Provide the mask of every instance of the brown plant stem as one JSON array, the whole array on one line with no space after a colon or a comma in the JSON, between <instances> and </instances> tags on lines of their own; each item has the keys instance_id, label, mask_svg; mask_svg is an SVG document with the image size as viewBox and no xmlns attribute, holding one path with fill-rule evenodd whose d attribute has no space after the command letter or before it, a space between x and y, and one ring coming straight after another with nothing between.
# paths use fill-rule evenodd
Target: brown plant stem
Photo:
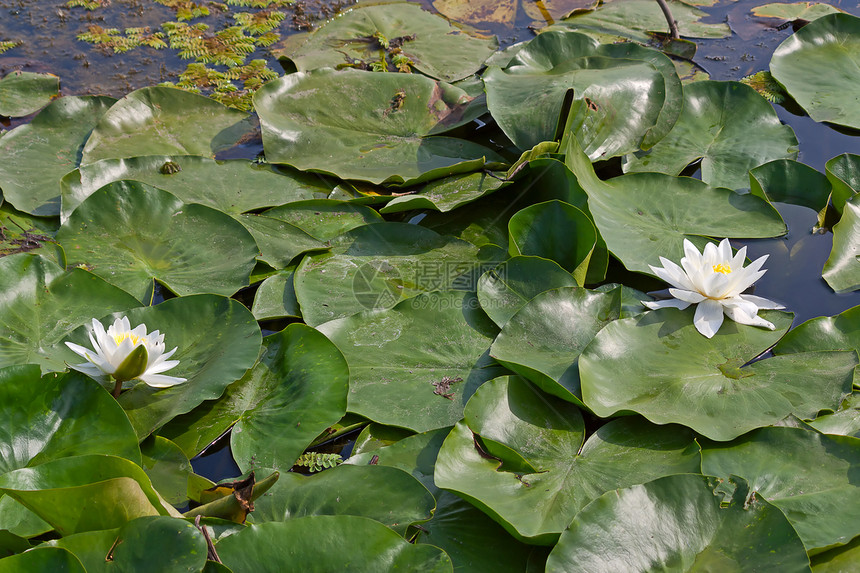
<instances>
[{"instance_id":1,"label":"brown plant stem","mask_svg":"<svg viewBox=\"0 0 860 573\"><path fill-rule=\"evenodd\" d=\"M678 27L676 21L672 15L667 3L666 4L666 0L656 0L662 11L669 25L670 37L674 39L679 39L680 37Z\"/></svg>"},{"instance_id":2,"label":"brown plant stem","mask_svg":"<svg viewBox=\"0 0 860 573\"><path fill-rule=\"evenodd\" d=\"M120 380L116 380L114 388L112 394L114 398L118 398L121 392L123 382Z\"/></svg>"}]
</instances>

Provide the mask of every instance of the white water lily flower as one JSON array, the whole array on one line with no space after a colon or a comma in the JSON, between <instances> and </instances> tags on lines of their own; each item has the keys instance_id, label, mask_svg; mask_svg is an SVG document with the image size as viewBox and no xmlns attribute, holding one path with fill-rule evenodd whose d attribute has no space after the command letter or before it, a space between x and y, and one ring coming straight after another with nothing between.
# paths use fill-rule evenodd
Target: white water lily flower
<instances>
[{"instance_id":1,"label":"white water lily flower","mask_svg":"<svg viewBox=\"0 0 860 573\"><path fill-rule=\"evenodd\" d=\"M180 364L178 360L167 360L175 353L177 347L165 353L164 336L157 330L147 334L147 326L143 324L131 329L128 317L117 318L107 331L97 319L92 320L92 332L88 334L94 350L69 342L65 343L70 349L88 361L71 367L97 379L104 379L107 375L117 383L113 395L118 395L123 381L138 379L150 386L158 388L170 387L186 381L187 379L160 374Z\"/></svg>"},{"instance_id":2,"label":"white water lily flower","mask_svg":"<svg viewBox=\"0 0 860 573\"><path fill-rule=\"evenodd\" d=\"M684 309L693 304L697 305L693 323L700 333L709 338L713 337L722 324L724 315L741 324L764 327L773 330L774 324L757 316L758 309L783 309L782 305L761 297L741 293L767 272L760 269L769 255L761 256L747 267L743 266L747 247L743 247L733 256L728 238L721 241L719 246L709 243L701 254L689 240L684 239L685 257L681 259L680 266L660 256L663 269L649 265L653 273L673 286L668 290L673 299L641 303L651 309L670 307Z\"/></svg>"}]
</instances>

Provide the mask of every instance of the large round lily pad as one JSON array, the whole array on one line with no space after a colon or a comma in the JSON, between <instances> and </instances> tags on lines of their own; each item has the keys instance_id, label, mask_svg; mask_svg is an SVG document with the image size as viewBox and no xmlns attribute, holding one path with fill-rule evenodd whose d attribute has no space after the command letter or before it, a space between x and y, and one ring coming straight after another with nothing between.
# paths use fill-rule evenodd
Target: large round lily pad
<instances>
[{"instance_id":1,"label":"large round lily pad","mask_svg":"<svg viewBox=\"0 0 860 573\"><path fill-rule=\"evenodd\" d=\"M446 439L438 455L434 478L437 486L454 491L490 515L513 535L530 543L552 545L576 513L603 492L672 474L698 471L699 457L691 432L676 426L657 427L640 418L625 418L605 424L586 440L582 416L575 406L548 395L516 377L502 377L487 383L478 390L466 407L464 422L458 423ZM473 434L480 436L481 452Z\"/></svg>"},{"instance_id":2,"label":"large round lily pad","mask_svg":"<svg viewBox=\"0 0 860 573\"><path fill-rule=\"evenodd\" d=\"M281 573L288 570L313 571L420 571L424 573L450 573L452 569L450 559L443 551L430 545L408 543L396 533L379 522L364 517L340 515L336 516L309 516L281 522L271 522L252 526L220 540L215 547L223 562L234 571L253 571L259 573Z\"/></svg>"},{"instance_id":3,"label":"large round lily pad","mask_svg":"<svg viewBox=\"0 0 860 573\"><path fill-rule=\"evenodd\" d=\"M64 175L78 166L81 151L90 133L101 117L115 101L111 98L95 96L80 97L63 97L51 103L29 123L21 126L4 135L0 141L0 181L5 199L21 211L41 216L52 216L60 213L60 181Z\"/></svg>"},{"instance_id":4,"label":"large round lily pad","mask_svg":"<svg viewBox=\"0 0 860 573\"><path fill-rule=\"evenodd\" d=\"M404 55L409 62L404 71L416 70L431 77L451 82L462 79L476 72L498 44L495 38L477 37L455 27L445 19L422 9L417 3L392 2L381 5L360 5L342 12L313 32L307 40L296 49L280 54L301 72L324 67L360 67L383 63L385 68L396 67L396 58Z\"/></svg>"},{"instance_id":5,"label":"large round lily pad","mask_svg":"<svg viewBox=\"0 0 860 573\"><path fill-rule=\"evenodd\" d=\"M498 375L501 369L494 367L486 354L497 331L496 326L479 310L476 297L472 293L454 292L434 292L406 300L389 310L368 311L322 324L317 328L331 339L346 357L350 372L349 411L381 423L408 428L419 432L452 425L462 417L463 408L469 398L483 382Z\"/></svg>"},{"instance_id":6,"label":"large round lily pad","mask_svg":"<svg viewBox=\"0 0 860 573\"><path fill-rule=\"evenodd\" d=\"M567 139L564 151L566 155L565 161L578 178L589 197L589 207L595 223L610 252L630 270L651 273L649 265L659 265L659 256L678 262L683 256L683 238L689 238L701 248L703 240L700 236L758 238L782 235L786 232L786 227L776 209L765 201L752 195L740 195L726 189L711 187L698 180L657 173L633 173L603 181L596 176L592 166L580 148L576 137L571 135Z\"/></svg>"},{"instance_id":7,"label":"large round lily pad","mask_svg":"<svg viewBox=\"0 0 860 573\"><path fill-rule=\"evenodd\" d=\"M155 279L180 295L196 293L215 293L229 296L248 284L249 276L259 252L252 236L240 223L220 211L198 204L186 204L168 192L135 181L123 181L109 184L87 198L60 228L55 239L64 247L69 265L82 265L143 301L151 301Z\"/></svg>"},{"instance_id":8,"label":"large round lily pad","mask_svg":"<svg viewBox=\"0 0 860 573\"><path fill-rule=\"evenodd\" d=\"M454 174L474 171L482 167L486 161L502 160L490 149L466 140L435 135L460 125L471 97L458 88L414 74L376 74L350 70L321 69L316 71L295 73L268 83L255 94L254 101L262 126L264 148L269 162L289 164L299 169L332 173L342 178L366 180L375 183L412 184Z\"/></svg>"},{"instance_id":9,"label":"large round lily pad","mask_svg":"<svg viewBox=\"0 0 860 573\"><path fill-rule=\"evenodd\" d=\"M112 106L101 118L90 135L83 150L81 164L89 164L103 159L135 157L150 155L197 155L211 158L218 152L233 146L247 133L252 130L246 113L226 107L210 98L176 88L156 86L142 88L127 95Z\"/></svg>"},{"instance_id":10,"label":"large round lily pad","mask_svg":"<svg viewBox=\"0 0 860 573\"><path fill-rule=\"evenodd\" d=\"M705 338L693 326L693 308L684 311L668 308L647 313L642 317L614 321L601 330L579 358L583 402L599 416L606 417L621 411L634 411L659 424L681 423L714 440L730 440L752 429L773 424L791 413L802 419L814 418L821 409L836 410L844 397L850 393L857 357L855 352L811 352L783 355L744 365L778 340L790 325L791 314L774 311L759 312L777 326L775 331L737 324L727 320L712 339Z\"/></svg>"},{"instance_id":11,"label":"large round lily pad","mask_svg":"<svg viewBox=\"0 0 860 573\"><path fill-rule=\"evenodd\" d=\"M16 70L9 73L0 80L0 116L15 117L25 116L38 110L49 103L59 93L59 79L56 75L20 71Z\"/></svg>"},{"instance_id":12,"label":"large round lily pad","mask_svg":"<svg viewBox=\"0 0 860 573\"><path fill-rule=\"evenodd\" d=\"M41 378L38 365L19 365L0 369L0 438L6 446L0 453L0 474L62 457L92 454L106 454L119 456L140 463L140 451L137 444L137 437L121 407L98 383L78 373L61 374L50 373Z\"/></svg>"},{"instance_id":13,"label":"large round lily pad","mask_svg":"<svg viewBox=\"0 0 860 573\"><path fill-rule=\"evenodd\" d=\"M713 571L774 571L797 573L809 571L809 564L803 544L783 514L774 506L752 493L744 481L737 478L734 493L721 492L718 480L704 476L676 475L606 493L581 511L563 534L547 561L546 573L559 573L576 570L609 572L622 570Z\"/></svg>"},{"instance_id":14,"label":"large round lily pad","mask_svg":"<svg viewBox=\"0 0 860 573\"><path fill-rule=\"evenodd\" d=\"M89 324L93 318L112 311L123 311L140 306L140 302L121 289L82 269L65 271L54 263L40 256L23 253L0 258L0 292L5 293L0 302L0 366L30 364L39 364L43 371L60 371L66 369L66 363L45 352L78 326Z\"/></svg>"},{"instance_id":15,"label":"large round lily pad","mask_svg":"<svg viewBox=\"0 0 860 573\"><path fill-rule=\"evenodd\" d=\"M860 492L853 474L860 461L860 439L840 436L826 436L814 431L796 428L774 427L757 430L727 444L703 443L702 472L727 479L732 475L740 476L749 482L750 489L780 509L793 525L808 551L847 543L860 532Z\"/></svg>"},{"instance_id":16,"label":"large round lily pad","mask_svg":"<svg viewBox=\"0 0 860 573\"><path fill-rule=\"evenodd\" d=\"M770 64L771 73L815 121L824 121L860 129L860 93L857 88L856 78L860 63L860 18L845 13L835 13L818 18L788 38L774 51Z\"/></svg>"},{"instance_id":17,"label":"large round lily pad","mask_svg":"<svg viewBox=\"0 0 860 573\"><path fill-rule=\"evenodd\" d=\"M300 200L325 198L333 187L319 176L297 173L278 173L271 168L243 160L218 161L208 158L196 156L159 155L153 156L107 159L84 165L62 179L62 216L64 221L84 199L102 187L112 182L127 179L139 181L170 192L186 203L200 203L232 215Z\"/></svg>"},{"instance_id":18,"label":"large round lily pad","mask_svg":"<svg viewBox=\"0 0 860 573\"><path fill-rule=\"evenodd\" d=\"M625 172L653 171L675 175L680 174L688 164L701 159L702 181L713 186L734 189L746 188L749 184L748 170L776 159L794 159L797 155L797 140L792 129L781 123L771 104L750 87L737 82L700 81L684 87L684 109L671 131L651 149L626 163Z\"/></svg>"},{"instance_id":19,"label":"large round lily pad","mask_svg":"<svg viewBox=\"0 0 860 573\"><path fill-rule=\"evenodd\" d=\"M846 292L860 289L860 195L856 195L844 203L842 218L833 228L833 245L830 255L825 264L822 273L823 277L835 292Z\"/></svg>"},{"instance_id":20,"label":"large round lily pad","mask_svg":"<svg viewBox=\"0 0 860 573\"><path fill-rule=\"evenodd\" d=\"M621 310L621 289L616 289L608 293L599 293L576 287L564 287L545 291L537 295L525 304L504 326L491 347L490 354L498 361L520 375L534 382L546 392L581 405L581 392L577 361L581 353L597 332L613 320L619 318Z\"/></svg>"},{"instance_id":21,"label":"large round lily pad","mask_svg":"<svg viewBox=\"0 0 860 573\"><path fill-rule=\"evenodd\" d=\"M575 97L587 101L588 107L597 113L578 126L586 153L593 160L622 155L652 145L668 132L680 112L683 99L680 81L670 60L660 52L630 44L620 46L601 44L585 35L565 30L553 30L542 33L520 50L504 70L492 66L484 75L489 110L509 138L521 149L528 149L543 141L554 139L565 94L572 87L575 91Z\"/></svg>"}]
</instances>

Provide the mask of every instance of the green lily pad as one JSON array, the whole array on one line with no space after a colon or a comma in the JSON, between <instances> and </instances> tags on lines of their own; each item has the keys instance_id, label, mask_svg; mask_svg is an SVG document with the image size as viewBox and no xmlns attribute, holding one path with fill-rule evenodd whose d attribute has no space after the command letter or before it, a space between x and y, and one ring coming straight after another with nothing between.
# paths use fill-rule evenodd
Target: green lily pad
<instances>
[{"instance_id":1,"label":"green lily pad","mask_svg":"<svg viewBox=\"0 0 860 573\"><path fill-rule=\"evenodd\" d=\"M52 216L60 213L60 179L78 166L81 151L90 133L102 116L116 100L107 97L87 96L83 97L63 97L53 102L38 114L30 123L17 127L0 138L0 179L5 200L15 206L18 210L40 216Z\"/></svg>"},{"instance_id":2,"label":"green lily pad","mask_svg":"<svg viewBox=\"0 0 860 573\"><path fill-rule=\"evenodd\" d=\"M235 423L231 436L231 445L234 458L243 471L259 466L288 470L314 438L342 417L346 409L349 372L346 362L338 349L321 334L305 325L294 324L279 333L266 337L262 354L258 363L245 377L228 390L227 401L215 407L222 410L232 404ZM235 408L235 397L239 398L244 408Z\"/></svg>"},{"instance_id":3,"label":"green lily pad","mask_svg":"<svg viewBox=\"0 0 860 573\"><path fill-rule=\"evenodd\" d=\"M601 330L579 358L583 402L598 416L605 417L623 411L638 412L657 424L676 423L685 425L714 440L730 440L750 430L772 424L791 414L803 419L812 419L823 409L836 410L840 402L851 390L853 371L857 363L856 352L812 352L783 355L744 365L777 341L788 328L792 315L776 311L759 311L761 315L776 325L775 331L739 324L726 320L713 338L704 338L693 325L693 308L682 311L667 308L647 313L641 317L614 321ZM655 390L654 375L660 378L659 390Z\"/></svg>"},{"instance_id":4,"label":"green lily pad","mask_svg":"<svg viewBox=\"0 0 860 573\"><path fill-rule=\"evenodd\" d=\"M305 252L328 250L328 246L314 238L299 228L280 220L260 215L248 214L243 214L235 217L252 235L260 251L258 259L265 262L277 270L287 267L293 259Z\"/></svg>"},{"instance_id":5,"label":"green lily pad","mask_svg":"<svg viewBox=\"0 0 860 573\"><path fill-rule=\"evenodd\" d=\"M232 215L300 200L323 198L331 192L332 186L317 176L298 173L278 173L268 166L261 166L245 160L217 161L209 158L196 156L160 155L154 156L107 159L84 165L64 177L62 181L62 217L64 221L84 199L102 187L112 182L126 179L139 181L170 192L186 203L199 203Z\"/></svg>"},{"instance_id":6,"label":"green lily pad","mask_svg":"<svg viewBox=\"0 0 860 573\"><path fill-rule=\"evenodd\" d=\"M492 66L484 75L489 110L509 138L521 149L529 149L543 141L554 139L565 94L571 88L575 90L575 97L588 102L588 107L596 113L578 127L586 154L593 160L613 157L651 146L670 130L680 112L683 99L681 85L671 60L658 51L630 44L622 46L601 44L585 35L561 28L541 33L518 52L504 70Z\"/></svg>"},{"instance_id":7,"label":"green lily pad","mask_svg":"<svg viewBox=\"0 0 860 573\"><path fill-rule=\"evenodd\" d=\"M820 553L816 554L810 558L813 573L842 573L850 571L860 566L860 538L856 538L848 544Z\"/></svg>"},{"instance_id":8,"label":"green lily pad","mask_svg":"<svg viewBox=\"0 0 860 573\"><path fill-rule=\"evenodd\" d=\"M81 164L90 164L103 159L114 159L155 155L195 155L212 158L217 152L230 148L252 129L246 113L226 107L210 98L176 88L157 86L142 88L130 93L117 102L102 116L90 135L82 152Z\"/></svg>"},{"instance_id":9,"label":"green lily pad","mask_svg":"<svg viewBox=\"0 0 860 573\"><path fill-rule=\"evenodd\" d=\"M436 487L433 476L438 451L450 429L445 428L403 438L392 445L353 455L344 464L365 465L373 461L381 466L392 466L410 473L430 490L436 499L436 507L431 520L421 524L417 539L441 548L450 556L455 568L470 568L491 571L495 570L532 571L528 567L529 560L535 555L541 555L545 549L524 544L514 538L478 508L454 494Z\"/></svg>"},{"instance_id":10,"label":"green lily pad","mask_svg":"<svg viewBox=\"0 0 860 573\"><path fill-rule=\"evenodd\" d=\"M672 474L698 471L700 457L691 432L677 426L657 427L639 418L624 418L606 423L586 440L582 416L574 405L546 394L516 377L502 377L487 383L478 390L466 408L464 421L457 424L445 441L438 455L434 478L437 486L455 492L492 517L514 536L533 544L552 545L576 513L603 492ZM473 433L479 436L486 452L478 451Z\"/></svg>"},{"instance_id":11,"label":"green lily pad","mask_svg":"<svg viewBox=\"0 0 860 573\"><path fill-rule=\"evenodd\" d=\"M804 164L788 159L777 159L754 168L749 171L749 181L751 194L762 198L771 203L775 202L788 203L807 207L819 212L826 207L830 196L831 186L827 178L818 171Z\"/></svg>"},{"instance_id":12,"label":"green lily pad","mask_svg":"<svg viewBox=\"0 0 860 573\"><path fill-rule=\"evenodd\" d=\"M504 326L491 347L490 354L503 365L538 385L541 390L582 406L580 384L577 361L582 351L599 331L610 322L619 318L621 309L621 292L619 288L609 293L599 293L576 287L564 287L541 292L525 304Z\"/></svg>"},{"instance_id":13,"label":"green lily pad","mask_svg":"<svg viewBox=\"0 0 860 573\"><path fill-rule=\"evenodd\" d=\"M559 573L579 568L596 571L612 571L622 567L638 570L653 568L676 571L755 571L809 572L809 562L803 545L786 518L776 507L751 493L744 480L736 479L736 488L729 500L721 501L719 481L706 476L676 475L606 493L581 511L563 534L547 560L546 573Z\"/></svg>"},{"instance_id":14,"label":"green lily pad","mask_svg":"<svg viewBox=\"0 0 860 573\"><path fill-rule=\"evenodd\" d=\"M596 10L573 14L558 25L567 27L593 36L603 42L611 43L620 39L643 43L647 43L653 40L652 32L666 33L668 28L665 17L657 3L650 0L612 0L603 2ZM687 2L668 0L673 17L678 24L681 37L689 38L701 38L716 39L730 36L732 32L727 23L704 23L700 20L708 14Z\"/></svg>"},{"instance_id":15,"label":"green lily pad","mask_svg":"<svg viewBox=\"0 0 860 573\"><path fill-rule=\"evenodd\" d=\"M201 532L189 521L166 516L147 516L134 519L117 529L79 533L49 543L70 551L86 566L87 573L160 573L170 571L195 573L209 570L204 568L207 554L206 541Z\"/></svg>"},{"instance_id":16,"label":"green lily pad","mask_svg":"<svg viewBox=\"0 0 860 573\"><path fill-rule=\"evenodd\" d=\"M381 522L401 535L405 535L408 527L413 524L427 521L433 514L436 504L434 498L421 483L405 471L381 465L342 465L311 476L304 476L294 473L284 473L278 483L267 494L255 503L255 510L251 515L254 523L289 520L311 515L353 515L366 517ZM385 492L385 495L366 495L375 492Z\"/></svg>"},{"instance_id":17,"label":"green lily pad","mask_svg":"<svg viewBox=\"0 0 860 573\"><path fill-rule=\"evenodd\" d=\"M48 547L41 547L36 549L29 551L0 560L0 573L18 573L24 571L31 573L49 573L53 572L74 573L88 573L82 563L70 552L64 549Z\"/></svg>"},{"instance_id":18,"label":"green lily pad","mask_svg":"<svg viewBox=\"0 0 860 573\"><path fill-rule=\"evenodd\" d=\"M797 140L792 129L781 123L772 105L749 86L736 82L700 81L684 88L684 109L670 133L646 153L636 153L637 157L629 157L624 167L626 172L657 172L678 175L691 163L701 159L702 181L713 186L740 190L748 185L748 170L776 159L794 159L797 155Z\"/></svg>"},{"instance_id":19,"label":"green lily pad","mask_svg":"<svg viewBox=\"0 0 860 573\"><path fill-rule=\"evenodd\" d=\"M833 245L830 255L825 263L822 273L823 277L834 291L841 293L860 289L860 195L856 195L844 203L842 218L833 227Z\"/></svg>"},{"instance_id":20,"label":"green lily pad","mask_svg":"<svg viewBox=\"0 0 860 573\"><path fill-rule=\"evenodd\" d=\"M52 74L47 74L17 71L12 71L0 80L0 116L15 117L20 117L28 115L42 108L59 94L59 78Z\"/></svg>"},{"instance_id":21,"label":"green lily pad","mask_svg":"<svg viewBox=\"0 0 860 573\"><path fill-rule=\"evenodd\" d=\"M588 267L597 242L597 232L592 221L582 211L571 205L557 200L533 205L519 211L511 217L508 224L509 232L509 252L512 257L520 255L541 257L555 261L571 274L580 286L584 285Z\"/></svg>"},{"instance_id":22,"label":"green lily pad","mask_svg":"<svg viewBox=\"0 0 860 573\"><path fill-rule=\"evenodd\" d=\"M0 474L51 460L71 456L93 454L115 455L140 463L140 451L137 444L137 437L125 414L113 398L94 381L78 373L62 374L50 373L41 377L38 365L19 365L0 369L0 438L6 446L0 453Z\"/></svg>"},{"instance_id":23,"label":"green lily pad","mask_svg":"<svg viewBox=\"0 0 860 573\"><path fill-rule=\"evenodd\" d=\"M498 329L478 308L477 299L473 294L460 292L434 292L407 300L388 310L367 311L320 325L318 329L336 344L346 358L350 372L350 386L348 410L377 422L421 432L452 425L462 417L463 408L468 399L483 382L498 375L499 371L485 355Z\"/></svg>"},{"instance_id":24,"label":"green lily pad","mask_svg":"<svg viewBox=\"0 0 860 573\"><path fill-rule=\"evenodd\" d=\"M799 19L811 21L829 14L843 12L842 10L826 3L810 2L796 2L792 3L769 3L754 7L751 11L753 15L766 18L776 18L782 20L794 20Z\"/></svg>"},{"instance_id":25,"label":"green lily pad","mask_svg":"<svg viewBox=\"0 0 860 573\"><path fill-rule=\"evenodd\" d=\"M313 326L365 310L389 309L399 302L426 292L449 289L459 277L468 282L468 276L479 268L478 249L465 241L441 235L420 226L403 223L386 222L358 227L333 239L331 251L306 256L297 267L294 278L295 291L306 323Z\"/></svg>"},{"instance_id":26,"label":"green lily pad","mask_svg":"<svg viewBox=\"0 0 860 573\"><path fill-rule=\"evenodd\" d=\"M678 262L683 256L683 238L689 238L701 248L703 242L700 236L763 238L785 234L786 228L777 210L765 201L752 195L740 195L726 189L711 187L697 180L656 173L633 173L603 181L596 176L590 163L580 148L576 136L569 136L564 143L565 161L578 178L589 197L588 205L596 225L610 252L630 270L652 274L649 265L658 265L660 256Z\"/></svg>"},{"instance_id":27,"label":"green lily pad","mask_svg":"<svg viewBox=\"0 0 860 573\"><path fill-rule=\"evenodd\" d=\"M860 498L853 470L860 462L860 439L840 436L826 436L814 431L795 428L760 428L728 444L704 442L702 452L702 471L707 474L727 478L731 475L737 475L748 481L751 490L780 509L792 524L808 551L845 544L860 533Z\"/></svg>"},{"instance_id":28,"label":"green lily pad","mask_svg":"<svg viewBox=\"0 0 860 573\"><path fill-rule=\"evenodd\" d=\"M262 215L287 222L320 241L328 241L355 228L368 224L379 223L384 221L377 211L370 207L339 200L319 199L293 202L264 211Z\"/></svg>"},{"instance_id":29,"label":"green lily pad","mask_svg":"<svg viewBox=\"0 0 860 573\"><path fill-rule=\"evenodd\" d=\"M257 289L251 311L257 320L265 320L292 317L302 317L295 291L293 282L295 267L289 267L265 279Z\"/></svg>"},{"instance_id":30,"label":"green lily pad","mask_svg":"<svg viewBox=\"0 0 860 573\"><path fill-rule=\"evenodd\" d=\"M0 258L0 292L16 294L0 300L0 366L27 364L39 364L43 371L58 371L66 369L66 364L45 351L77 327L87 324L94 318L112 310L118 312L137 307L141 304L129 294L86 271L79 269L64 271L54 263L40 256L28 254L17 254ZM79 357L74 354L71 363L79 363Z\"/></svg>"},{"instance_id":31,"label":"green lily pad","mask_svg":"<svg viewBox=\"0 0 860 573\"><path fill-rule=\"evenodd\" d=\"M4 530L14 535L20 536L23 538L30 538L44 534L53 530L52 526L10 496L4 495L0 499L0 531Z\"/></svg>"},{"instance_id":32,"label":"green lily pad","mask_svg":"<svg viewBox=\"0 0 860 573\"><path fill-rule=\"evenodd\" d=\"M154 487L167 502L180 507L188 500L189 482L189 476L193 473L193 469L188 458L176 444L161 436L152 435L145 439L140 445L142 460L141 466L150 478Z\"/></svg>"},{"instance_id":33,"label":"green lily pad","mask_svg":"<svg viewBox=\"0 0 860 573\"><path fill-rule=\"evenodd\" d=\"M770 70L774 77L815 121L834 123L860 130L860 94L856 88L855 74L848 70L857 70L860 65L860 18L847 14L837 13L820 17L790 36L777 47L771 59Z\"/></svg>"},{"instance_id":34,"label":"green lily pad","mask_svg":"<svg viewBox=\"0 0 860 573\"><path fill-rule=\"evenodd\" d=\"M63 536L80 532L116 528L134 518L149 515L178 515L175 510L160 499L143 470L132 462L119 457L100 455L84 455L56 459L31 468L18 469L0 476L0 490L17 500L52 525Z\"/></svg>"},{"instance_id":35,"label":"green lily pad","mask_svg":"<svg viewBox=\"0 0 860 573\"><path fill-rule=\"evenodd\" d=\"M472 36L454 26L444 18L426 11L416 4L401 2L393 2L380 5L360 5L342 12L313 32L307 40L296 49L278 54L300 71L308 71L324 67L349 67L363 62L368 65L384 60L391 61L396 48L412 62L408 66L430 77L450 82L466 78L477 71L499 44L494 38Z\"/></svg>"},{"instance_id":36,"label":"green lily pad","mask_svg":"<svg viewBox=\"0 0 860 573\"><path fill-rule=\"evenodd\" d=\"M573 276L554 261L537 257L515 256L486 272L478 281L477 294L481 307L494 322L501 328L522 308L537 295L553 288L577 286Z\"/></svg>"},{"instance_id":37,"label":"green lily pad","mask_svg":"<svg viewBox=\"0 0 860 573\"><path fill-rule=\"evenodd\" d=\"M249 275L259 252L253 238L243 226L228 215L199 204L187 204L165 191L135 181L123 181L109 184L87 198L60 228L55 239L65 249L68 265L82 265L144 302L152 299L155 279L177 294L212 293L231 295L249 282Z\"/></svg>"},{"instance_id":38,"label":"green lily pad","mask_svg":"<svg viewBox=\"0 0 860 573\"><path fill-rule=\"evenodd\" d=\"M133 326L145 324L149 333L157 329L165 335L164 343L167 349L178 348L172 359L180 361L179 365L169 371L169 375L188 378L186 382L167 388L154 388L140 382L121 394L119 401L128 415L140 439L145 437L174 417L189 411L205 400L212 400L221 396L227 386L242 377L255 362L260 351L261 337L259 327L250 312L237 301L216 295L194 295L171 299L152 307L143 307L101 318L103 324L112 324L116 317L127 316ZM52 357L70 363L80 362L80 357L62 344L57 344L49 350ZM88 327L80 327L68 336L68 340L89 348Z\"/></svg>"},{"instance_id":39,"label":"green lily pad","mask_svg":"<svg viewBox=\"0 0 860 573\"><path fill-rule=\"evenodd\" d=\"M860 192L860 155L845 153L829 160L826 164L826 176L833 188L833 204L839 212L843 211L845 202Z\"/></svg>"},{"instance_id":40,"label":"green lily pad","mask_svg":"<svg viewBox=\"0 0 860 573\"><path fill-rule=\"evenodd\" d=\"M860 352L860 306L856 306L832 317L818 317L807 321L793 329L782 338L773 350L774 354L786 354L802 352L829 350L855 350Z\"/></svg>"},{"instance_id":41,"label":"green lily pad","mask_svg":"<svg viewBox=\"0 0 860 573\"><path fill-rule=\"evenodd\" d=\"M431 182L420 189L417 193L395 197L380 209L380 213L392 213L418 209L430 209L444 213L465 205L490 194L501 188L511 184L497 176L493 176L486 172L457 175Z\"/></svg>"},{"instance_id":42,"label":"green lily pad","mask_svg":"<svg viewBox=\"0 0 860 573\"><path fill-rule=\"evenodd\" d=\"M456 174L477 171L488 161L502 161L490 148L465 140L434 135L463 124L462 115L471 98L459 88L414 74L374 74L351 70L320 69L315 71L294 73L268 83L254 94L254 102L261 121L264 148L268 162L289 164L296 168L334 174L340 178L366 180L376 184L385 183L408 185Z\"/></svg>"},{"instance_id":43,"label":"green lily pad","mask_svg":"<svg viewBox=\"0 0 860 573\"><path fill-rule=\"evenodd\" d=\"M820 415L814 420L808 422L808 425L822 433L856 437L860 439L860 395L853 393L844 400L838 411L832 413Z\"/></svg>"},{"instance_id":44,"label":"green lily pad","mask_svg":"<svg viewBox=\"0 0 860 573\"><path fill-rule=\"evenodd\" d=\"M427 573L449 573L453 570L450 560L442 550L430 545L408 543L396 533L379 522L364 517L340 515L336 516L311 516L250 526L239 532L220 539L215 547L224 564L234 571L253 571L261 573L275 573L292 569L304 571L342 571L346 570L371 572L400 570Z\"/></svg>"}]
</instances>

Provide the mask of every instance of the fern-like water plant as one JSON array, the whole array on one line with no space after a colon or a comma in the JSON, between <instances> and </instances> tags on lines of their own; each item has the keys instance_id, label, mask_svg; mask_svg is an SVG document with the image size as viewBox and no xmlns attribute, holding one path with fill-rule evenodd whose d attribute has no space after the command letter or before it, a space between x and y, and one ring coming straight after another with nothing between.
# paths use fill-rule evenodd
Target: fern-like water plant
<instances>
[{"instance_id":1,"label":"fern-like water plant","mask_svg":"<svg viewBox=\"0 0 860 573\"><path fill-rule=\"evenodd\" d=\"M339 454L333 453L306 452L296 461L295 466L306 467L308 472L313 473L321 471L325 469L332 468L343 462L343 458Z\"/></svg>"}]
</instances>

